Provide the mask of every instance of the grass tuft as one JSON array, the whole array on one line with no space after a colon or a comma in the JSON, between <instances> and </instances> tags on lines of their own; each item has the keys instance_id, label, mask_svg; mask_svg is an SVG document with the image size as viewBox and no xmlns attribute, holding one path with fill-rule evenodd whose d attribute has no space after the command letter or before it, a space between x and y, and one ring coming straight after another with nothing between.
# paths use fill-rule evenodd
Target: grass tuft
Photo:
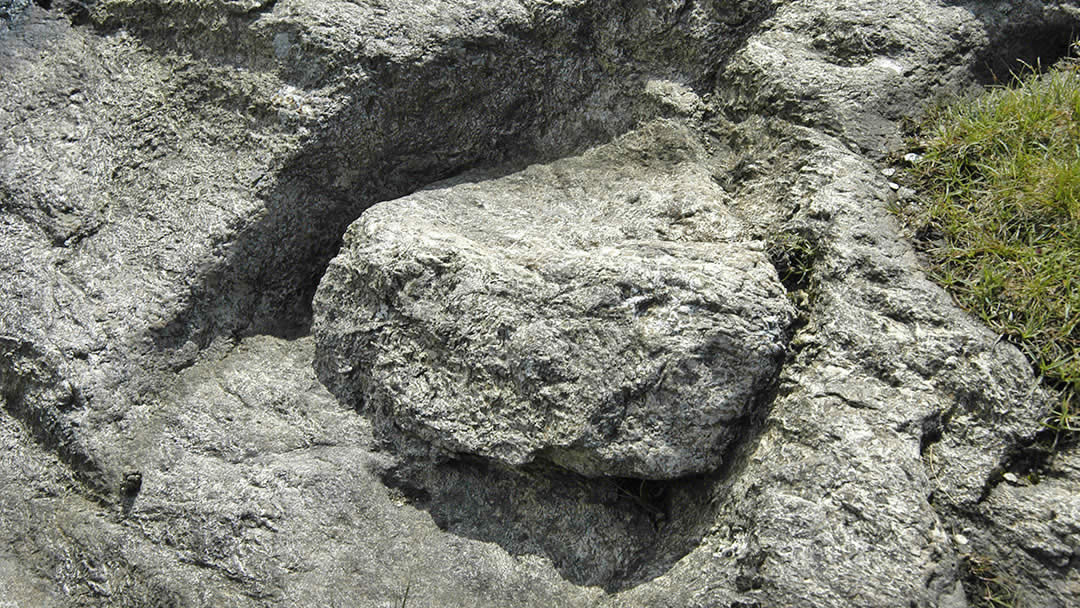
<instances>
[{"instance_id":1,"label":"grass tuft","mask_svg":"<svg viewBox=\"0 0 1080 608\"><path fill-rule=\"evenodd\" d=\"M924 208L904 210L927 244L932 277L954 294L959 303L1024 350L1044 376L1062 389L1062 403L1047 424L1053 429L1071 432L1080 430L1080 305L1080 67L1075 63L1065 63L1043 74L1032 73L1016 79L1012 86L994 89L980 98L931 110L918 142L922 155L911 170L920 188L929 194Z\"/></svg>"},{"instance_id":2,"label":"grass tuft","mask_svg":"<svg viewBox=\"0 0 1080 608\"><path fill-rule=\"evenodd\" d=\"M996 572L994 564L988 558L977 556L966 556L962 562L964 576L963 583L974 608L1015 608L1021 605L1018 589L1014 583Z\"/></svg>"}]
</instances>

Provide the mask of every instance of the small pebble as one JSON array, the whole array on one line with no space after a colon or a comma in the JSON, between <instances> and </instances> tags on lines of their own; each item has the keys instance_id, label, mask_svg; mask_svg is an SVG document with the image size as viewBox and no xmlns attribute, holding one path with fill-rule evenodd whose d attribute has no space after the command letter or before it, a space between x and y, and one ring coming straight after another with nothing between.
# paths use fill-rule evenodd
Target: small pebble
<instances>
[{"instance_id":1,"label":"small pebble","mask_svg":"<svg viewBox=\"0 0 1080 608\"><path fill-rule=\"evenodd\" d=\"M903 158L904 161L910 164L913 164L917 162L922 159L922 155L915 153L907 153Z\"/></svg>"},{"instance_id":2,"label":"small pebble","mask_svg":"<svg viewBox=\"0 0 1080 608\"><path fill-rule=\"evenodd\" d=\"M886 168L881 171L882 174L887 177L891 177L896 174L897 170L895 168L889 167L891 168Z\"/></svg>"},{"instance_id":3,"label":"small pebble","mask_svg":"<svg viewBox=\"0 0 1080 608\"><path fill-rule=\"evenodd\" d=\"M896 191L900 189L900 185L894 182L889 182L889 186L892 190Z\"/></svg>"},{"instance_id":4,"label":"small pebble","mask_svg":"<svg viewBox=\"0 0 1080 608\"><path fill-rule=\"evenodd\" d=\"M968 539L964 535L960 534L956 534L954 537L955 542L959 545L965 545L969 543Z\"/></svg>"},{"instance_id":5,"label":"small pebble","mask_svg":"<svg viewBox=\"0 0 1080 608\"><path fill-rule=\"evenodd\" d=\"M1019 481L1018 477L1012 472L1004 473L1003 478L1007 482L1015 484Z\"/></svg>"}]
</instances>

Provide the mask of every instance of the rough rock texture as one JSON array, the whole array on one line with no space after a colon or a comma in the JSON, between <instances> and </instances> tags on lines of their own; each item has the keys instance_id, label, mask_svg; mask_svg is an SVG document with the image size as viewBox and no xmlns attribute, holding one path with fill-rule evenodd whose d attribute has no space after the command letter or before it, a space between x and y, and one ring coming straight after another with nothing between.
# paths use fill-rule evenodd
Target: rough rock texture
<instances>
[{"instance_id":1,"label":"rough rock texture","mask_svg":"<svg viewBox=\"0 0 1080 608\"><path fill-rule=\"evenodd\" d=\"M22 13L32 4L29 0L0 0L0 35L8 31L15 22L20 18Z\"/></svg>"},{"instance_id":2,"label":"rough rock texture","mask_svg":"<svg viewBox=\"0 0 1080 608\"><path fill-rule=\"evenodd\" d=\"M695 148L691 134L663 122L583 156L532 167L504 178L437 186L369 210L347 231L342 253L331 262L315 300L315 334L326 360L319 361L320 377L345 402L362 404L388 427L415 435L451 451L485 456L511 466L541 458L584 475L667 479L714 471L777 375L794 311L760 242L739 242L740 222L727 211L724 193L701 164L704 151Z\"/></svg>"},{"instance_id":3,"label":"rough rock texture","mask_svg":"<svg viewBox=\"0 0 1080 608\"><path fill-rule=\"evenodd\" d=\"M1029 605L1054 605L1061 602L1061 598L1075 598L1080 588L1080 571L1077 567L1077 547L1080 538L1080 485L1077 481L1080 476L1080 460L1075 450L1057 457L1046 470L1037 475L1003 477L976 509L977 519L963 527L958 534L969 534L978 556L990 563L994 575L1003 577L1006 585L1017 590Z\"/></svg>"},{"instance_id":4,"label":"rough rock texture","mask_svg":"<svg viewBox=\"0 0 1080 608\"><path fill-rule=\"evenodd\" d=\"M888 211L894 195L879 170L902 135L899 123L937 95L971 90L1005 72L1015 58L1062 56L1080 13L1076 2L774 0L619 2L608 0L431 2L105 0L47 9L8 2L0 19L0 584L0 606L971 606L981 601L970 564L991 569L1032 607L1079 604L1075 452L1066 450L1037 467L1025 460L1052 400L1019 353L964 313L923 275L918 257ZM535 419L482 410L485 420L430 416L432 400L394 400L387 387L423 394L437 388L448 406L488 397L483 377L507 378L520 314L557 285L599 288L547 306L519 361L552 364L521 384L489 384L519 405L564 389L555 406L626 404L627 414L539 433ZM382 296L396 327L377 366L344 327L310 337L312 295L357 217L319 298L319 328L330 328L358 311L335 303ZM417 246L433 253L382 276L430 276L392 289L343 291L345 267L361 268L360 248ZM603 289L605 275L626 274L668 301ZM629 366L625 345L639 329L660 350ZM737 319L746 324L715 354L700 342ZM717 391L698 386L736 368L756 371ZM658 418L641 408L677 403L659 388L694 397ZM444 361L413 356L427 340L466 336L437 344ZM482 423L510 431L506 446L474 433ZM732 298L728 281L744 276L756 296ZM707 446L664 426L673 420L710 438ZM562 278L555 271L577 251L590 254ZM732 424L697 426L696 407ZM693 378L670 371L701 352ZM798 308L798 319L778 297L778 278ZM525 259L538 241L546 252L530 270ZM679 300L723 303L680 311ZM552 383L569 369L580 384ZM761 313L727 313L732 302ZM438 290L473 299L430 298ZM478 324L507 319L508 330Z\"/></svg>"}]
</instances>

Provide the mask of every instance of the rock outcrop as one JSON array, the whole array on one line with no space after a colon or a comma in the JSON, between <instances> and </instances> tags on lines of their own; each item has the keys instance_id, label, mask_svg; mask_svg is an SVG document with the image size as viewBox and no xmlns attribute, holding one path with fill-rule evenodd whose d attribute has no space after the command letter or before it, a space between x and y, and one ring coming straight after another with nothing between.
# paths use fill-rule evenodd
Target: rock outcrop
<instances>
[{"instance_id":1,"label":"rock outcrop","mask_svg":"<svg viewBox=\"0 0 1080 608\"><path fill-rule=\"evenodd\" d=\"M321 353L320 377L344 402L361 404L389 429L400 429L450 451L483 456L516 467L539 458L583 475L667 479L714 471L771 387L784 354L794 311L761 242L741 242L741 223L726 207L727 196L702 165L703 155L692 134L664 122L575 158L534 166L507 177L460 184L443 184L370 209L347 231L342 253L332 261L315 298L315 333Z\"/></svg>"},{"instance_id":2,"label":"rock outcrop","mask_svg":"<svg viewBox=\"0 0 1080 608\"><path fill-rule=\"evenodd\" d=\"M1021 59L1046 63L1066 53L1080 14L1075 1L986 2L786 0L616 2L612 0L428 2L125 0L31 5L0 0L0 584L0 606L965 606L979 606L990 578L1031 605L1064 607L1080 602L1076 449L1032 456L1053 399L1018 351L970 317L924 276L918 256L888 210L896 196L880 172L902 139L901 122L935 97L978 89Z\"/></svg>"}]
</instances>

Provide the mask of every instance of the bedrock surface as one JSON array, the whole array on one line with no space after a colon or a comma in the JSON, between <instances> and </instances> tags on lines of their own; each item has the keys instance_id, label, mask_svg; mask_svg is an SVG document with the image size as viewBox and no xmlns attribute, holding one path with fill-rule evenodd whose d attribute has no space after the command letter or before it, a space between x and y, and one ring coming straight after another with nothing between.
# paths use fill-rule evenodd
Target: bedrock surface
<instances>
[{"instance_id":1,"label":"bedrock surface","mask_svg":"<svg viewBox=\"0 0 1080 608\"><path fill-rule=\"evenodd\" d=\"M973 91L1019 58L1060 57L1080 19L1077 2L589 0L495 2L124 0L38 5L0 0L0 569L1 605L36 606L970 606L980 601L972 564L1017 588L1032 606L1079 604L1075 451L1036 463L1027 457L1053 400L1019 352L961 310L924 275L920 259L888 210L896 196L880 171L902 139L901 122L939 95Z\"/></svg>"}]
</instances>

